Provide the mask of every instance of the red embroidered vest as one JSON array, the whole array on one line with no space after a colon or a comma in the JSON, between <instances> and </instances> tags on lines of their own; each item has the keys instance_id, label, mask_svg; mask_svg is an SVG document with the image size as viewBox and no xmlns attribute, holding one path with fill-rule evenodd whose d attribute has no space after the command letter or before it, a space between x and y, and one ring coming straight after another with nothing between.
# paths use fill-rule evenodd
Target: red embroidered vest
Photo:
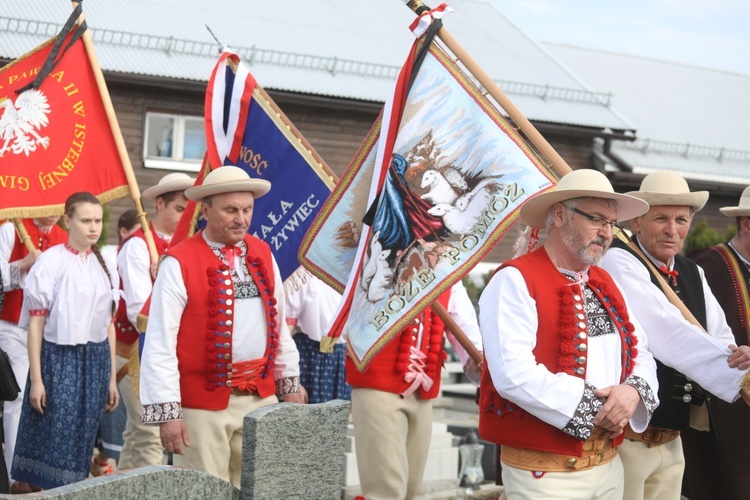
<instances>
[{"instance_id":1,"label":"red embroidered vest","mask_svg":"<svg viewBox=\"0 0 750 500\"><path fill-rule=\"evenodd\" d=\"M184 407L211 410L222 410L227 408L232 387L232 340L235 299L231 275L228 269L214 253L205 241L203 235L199 233L169 249L166 254L179 260L188 297L186 307L182 316L177 338L177 354L180 376L181 402ZM274 295L275 282L271 252L269 246L257 238L248 235L244 238L248 248L246 263L260 294L265 313L265 322L256 326L267 331L265 356L267 361L257 379L256 392L261 398L275 394L274 360L278 339L277 310Z\"/></svg>"},{"instance_id":2,"label":"red embroidered vest","mask_svg":"<svg viewBox=\"0 0 750 500\"><path fill-rule=\"evenodd\" d=\"M587 347L588 333L585 316L581 319L575 315L583 311L576 306L582 303L578 288L570 285L571 281L561 275L549 258L543 247L531 253L505 263L501 268L508 266L514 267L521 271L530 295L537 304L538 325L536 346L533 352L537 361L553 373L564 373L584 379L587 367ZM544 422L499 395L495 388L485 361L480 388L480 410L479 433L482 438L495 443L547 452L582 456L583 442ZM587 285L599 299L613 321L621 338L622 368L621 383L632 372L637 354L636 344L637 340L632 334L633 328L626 310L624 299L608 273L593 265L589 270L589 279ZM622 442L623 434L613 440L617 447Z\"/></svg>"},{"instance_id":3,"label":"red embroidered vest","mask_svg":"<svg viewBox=\"0 0 750 500\"><path fill-rule=\"evenodd\" d=\"M128 320L125 300L121 296L115 318L116 339L119 341L131 344L139 339L139 330ZM158 255L161 256L168 250L168 243L157 234L151 226L151 230ZM126 242L133 238L139 238L146 242L142 228L140 228L122 241L118 248L118 255ZM123 285L123 281L121 278L120 283L120 290L124 290Z\"/></svg>"},{"instance_id":4,"label":"red embroidered vest","mask_svg":"<svg viewBox=\"0 0 750 500\"><path fill-rule=\"evenodd\" d=\"M405 378L409 365L410 348L415 345L418 337L417 323L414 322L392 338L374 357L364 372L360 372L347 353L346 366L346 382L355 387L362 387L400 394L407 390L412 385ZM437 315L428 308L416 318L423 323L423 333L419 350L426 355L426 364L424 371L433 381L432 387L426 392L421 386L418 391L422 399L435 399L439 393L441 369L446 355L443 349L444 325ZM440 296L438 301L447 308L450 291Z\"/></svg>"},{"instance_id":5,"label":"red embroidered vest","mask_svg":"<svg viewBox=\"0 0 750 500\"><path fill-rule=\"evenodd\" d=\"M32 219L23 219L23 223L30 237L30 240L34 246L42 251L46 251L50 247L67 242L68 238L68 234L62 228L55 224L51 229L49 233L45 234L40 231ZM16 324L18 323L23 301L23 289L9 291L5 293L5 303L0 314L0 319ZM9 262L14 262L21 259L27 255L28 251L16 232L13 250L12 250Z\"/></svg>"}]
</instances>

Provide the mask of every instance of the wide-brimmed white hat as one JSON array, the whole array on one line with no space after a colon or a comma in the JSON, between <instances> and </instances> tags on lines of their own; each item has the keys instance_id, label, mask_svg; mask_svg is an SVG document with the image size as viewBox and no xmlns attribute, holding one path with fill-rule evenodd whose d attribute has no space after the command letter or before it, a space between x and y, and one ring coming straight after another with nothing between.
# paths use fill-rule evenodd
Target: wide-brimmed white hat
<instances>
[{"instance_id":1,"label":"wide-brimmed white hat","mask_svg":"<svg viewBox=\"0 0 750 500\"><path fill-rule=\"evenodd\" d=\"M268 192L271 188L271 183L267 180L251 178L245 171L238 167L234 166L222 166L209 173L205 178L202 185L188 189L185 194L188 199L195 201L201 201L206 197L224 193L237 192L252 192L255 198L259 198Z\"/></svg>"},{"instance_id":2,"label":"wide-brimmed white hat","mask_svg":"<svg viewBox=\"0 0 750 500\"><path fill-rule=\"evenodd\" d=\"M738 206L728 207L723 207L719 209L721 213L727 217L731 217L733 218L737 217L750 216L750 185L744 189L740 198Z\"/></svg>"},{"instance_id":3,"label":"wide-brimmed white hat","mask_svg":"<svg viewBox=\"0 0 750 500\"><path fill-rule=\"evenodd\" d=\"M675 206L689 206L695 209L696 212L704 207L708 199L709 195L709 191L702 191L690 192L689 187L685 179L680 175L670 171L656 171L647 175L642 182L639 191L628 192L627 194L636 197L645 201L652 206L664 205Z\"/></svg>"},{"instance_id":4,"label":"wide-brimmed white hat","mask_svg":"<svg viewBox=\"0 0 750 500\"><path fill-rule=\"evenodd\" d=\"M628 195L616 193L606 176L598 171L589 169L580 169L564 175L553 189L532 197L521 207L520 214L522 220L531 227L544 228L549 210L555 203L579 197L589 197L609 199L617 201L617 215L618 221L624 221L643 214L649 210L648 203Z\"/></svg>"},{"instance_id":5,"label":"wide-brimmed white hat","mask_svg":"<svg viewBox=\"0 0 750 500\"><path fill-rule=\"evenodd\" d=\"M142 196L145 199L154 201L153 200L166 193L177 191L183 192L194 185L195 179L190 177L184 173L176 173L178 172L168 174L162 177L157 184L143 191Z\"/></svg>"}]
</instances>

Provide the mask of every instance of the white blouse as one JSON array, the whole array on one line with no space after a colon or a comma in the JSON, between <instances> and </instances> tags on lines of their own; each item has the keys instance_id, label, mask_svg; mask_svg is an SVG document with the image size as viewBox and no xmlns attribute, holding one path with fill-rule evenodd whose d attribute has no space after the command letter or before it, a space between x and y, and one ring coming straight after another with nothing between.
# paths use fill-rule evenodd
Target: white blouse
<instances>
[{"instance_id":1,"label":"white blouse","mask_svg":"<svg viewBox=\"0 0 750 500\"><path fill-rule=\"evenodd\" d=\"M328 328L333 320L342 296L332 288L316 277L308 273L305 282L300 284L298 288L291 293L287 293L285 297L286 303L287 324L296 325L301 332L314 341L320 342L321 338L327 334ZM339 338L338 343L345 343L345 336Z\"/></svg>"},{"instance_id":2,"label":"white blouse","mask_svg":"<svg viewBox=\"0 0 750 500\"><path fill-rule=\"evenodd\" d=\"M92 252L80 253L72 249L65 244L59 244L42 253L30 270L24 283L24 300L19 324L23 329L28 329L30 315L47 315L43 334L44 340L61 345L77 345L92 342L101 342L107 339L107 329L112 320L112 307L119 299L119 280L114 263L105 261L111 280L111 284L97 258Z\"/></svg>"}]
</instances>

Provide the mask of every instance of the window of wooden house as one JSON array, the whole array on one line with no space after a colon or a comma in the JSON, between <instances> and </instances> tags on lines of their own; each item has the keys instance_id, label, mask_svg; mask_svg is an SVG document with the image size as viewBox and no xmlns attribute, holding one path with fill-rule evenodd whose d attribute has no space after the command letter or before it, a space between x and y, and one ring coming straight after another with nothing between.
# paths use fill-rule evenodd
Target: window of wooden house
<instances>
[{"instance_id":1,"label":"window of wooden house","mask_svg":"<svg viewBox=\"0 0 750 500\"><path fill-rule=\"evenodd\" d=\"M203 118L201 117L162 113L148 112L146 118L144 149L144 163L147 168L169 169L196 172L200 170L206 147Z\"/></svg>"}]
</instances>

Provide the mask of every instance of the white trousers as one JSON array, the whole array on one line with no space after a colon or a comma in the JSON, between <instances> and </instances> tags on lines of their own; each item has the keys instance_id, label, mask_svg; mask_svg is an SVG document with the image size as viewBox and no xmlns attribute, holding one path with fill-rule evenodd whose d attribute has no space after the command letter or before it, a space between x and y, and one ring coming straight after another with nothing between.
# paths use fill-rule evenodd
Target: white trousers
<instances>
[{"instance_id":1,"label":"white trousers","mask_svg":"<svg viewBox=\"0 0 750 500\"><path fill-rule=\"evenodd\" d=\"M618 455L608 463L594 467L588 470L564 472L552 472L540 473L516 468L502 463L502 478L505 491L505 497L509 500L589 500L593 499L610 500L622 500L624 488L623 467Z\"/></svg>"},{"instance_id":2,"label":"white trousers","mask_svg":"<svg viewBox=\"0 0 750 500\"><path fill-rule=\"evenodd\" d=\"M264 398L254 395L230 395L228 408L220 411L183 408L183 416L190 442L190 447L183 447L184 455L173 455L174 465L203 471L224 479L237 488L241 488L243 425L245 416L252 411L279 402L275 395Z\"/></svg>"},{"instance_id":3,"label":"white trousers","mask_svg":"<svg viewBox=\"0 0 750 500\"><path fill-rule=\"evenodd\" d=\"M363 495L368 500L379 500L410 499L419 494L432 435L432 400L424 400L416 394L403 398L397 394L367 388L352 388L352 411L358 472Z\"/></svg>"},{"instance_id":4,"label":"white trousers","mask_svg":"<svg viewBox=\"0 0 750 500\"><path fill-rule=\"evenodd\" d=\"M659 446L649 448L647 444L642 442L626 439L618 449L623 462L625 477L625 499L630 500L679 500L681 496L682 481L685 465L685 461L682 448L681 437L670 442Z\"/></svg>"},{"instance_id":5,"label":"white trousers","mask_svg":"<svg viewBox=\"0 0 750 500\"><path fill-rule=\"evenodd\" d=\"M123 436L124 442L118 465L119 470L142 467L153 465L162 465L164 456L161 443L158 425L147 425L142 423L141 416L141 402L134 390L131 377L128 373L118 384L122 398L121 404L125 405L127 416L126 426ZM116 355L117 372L130 360L122 356Z\"/></svg>"},{"instance_id":6,"label":"white trousers","mask_svg":"<svg viewBox=\"0 0 750 500\"><path fill-rule=\"evenodd\" d=\"M0 346L9 356L15 377L21 390L17 399L13 401L5 401L3 407L3 428L5 439L4 457L8 472L10 474L20 419L23 400L25 396L25 388L28 376L29 365L27 341L28 335L27 331L10 322L0 320Z\"/></svg>"}]
</instances>

